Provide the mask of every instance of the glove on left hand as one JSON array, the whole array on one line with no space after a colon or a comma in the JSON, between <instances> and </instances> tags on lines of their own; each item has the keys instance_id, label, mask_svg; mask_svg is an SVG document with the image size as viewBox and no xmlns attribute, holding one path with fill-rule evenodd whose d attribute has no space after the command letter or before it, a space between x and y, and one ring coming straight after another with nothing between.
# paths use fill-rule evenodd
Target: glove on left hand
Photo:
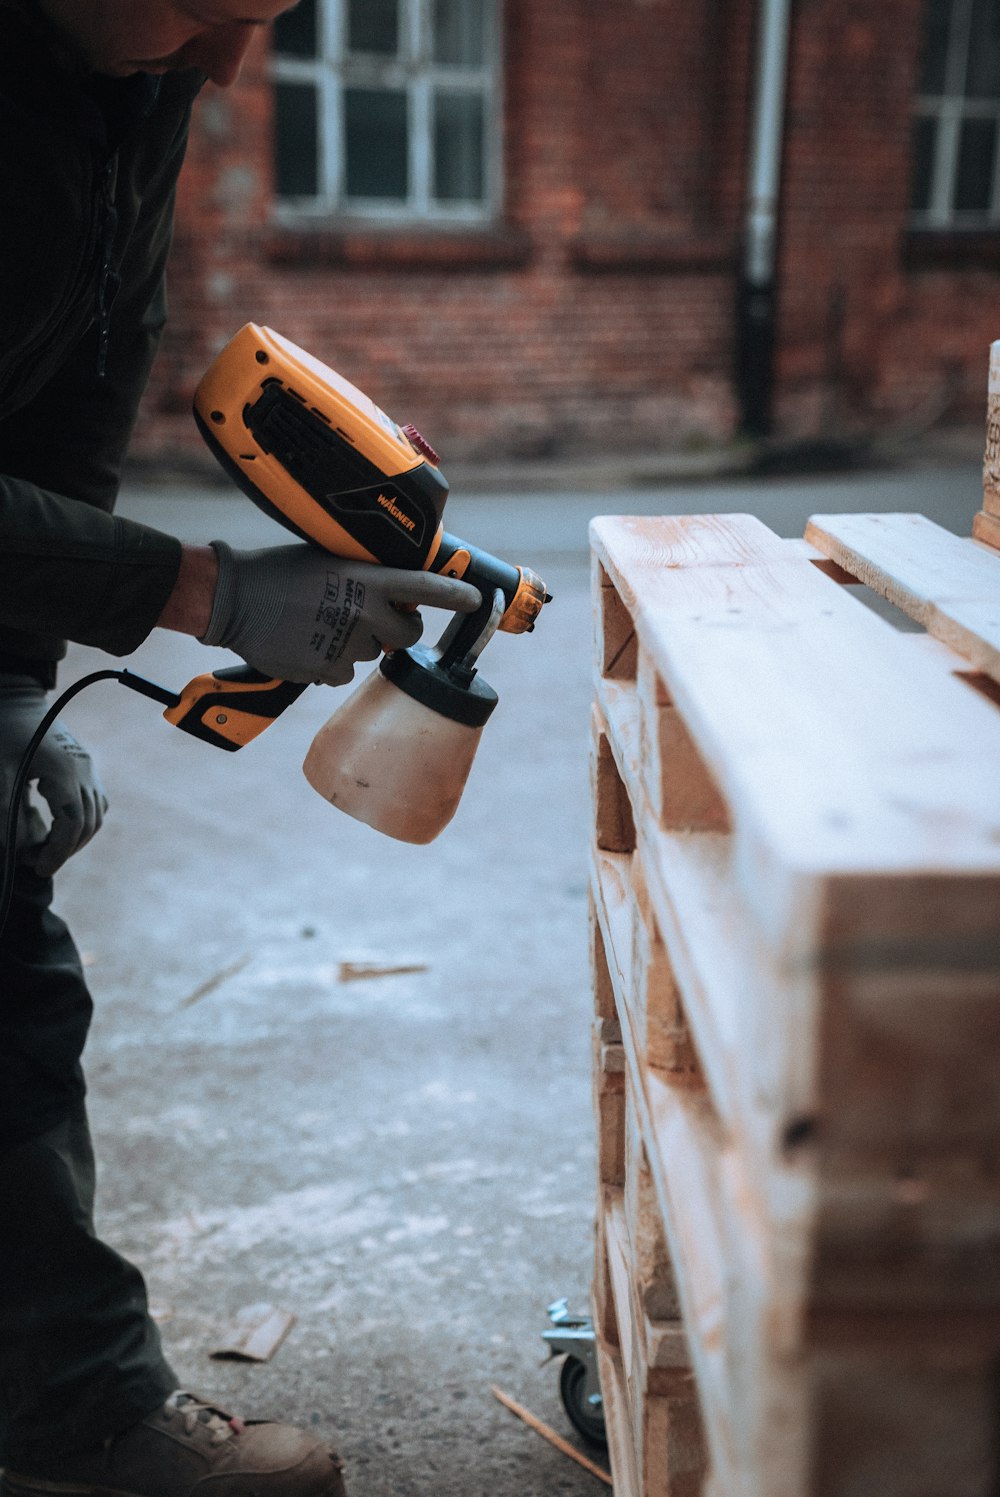
<instances>
[{"instance_id":1,"label":"glove on left hand","mask_svg":"<svg viewBox=\"0 0 1000 1497\"><path fill-rule=\"evenodd\" d=\"M16 845L18 862L33 869L39 876L49 877L92 838L101 825L108 803L89 754L57 718L35 752L27 783L35 782L51 813L51 826L47 828L40 812L24 795L19 813ZM0 835L3 827L17 771L25 749L47 710L44 689L26 677L0 677Z\"/></svg>"}]
</instances>

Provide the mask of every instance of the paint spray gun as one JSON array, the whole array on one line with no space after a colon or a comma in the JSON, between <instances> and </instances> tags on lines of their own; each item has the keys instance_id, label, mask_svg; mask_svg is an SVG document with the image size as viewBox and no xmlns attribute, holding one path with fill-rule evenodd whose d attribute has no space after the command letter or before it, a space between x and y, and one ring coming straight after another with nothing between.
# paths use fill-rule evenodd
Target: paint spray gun
<instances>
[{"instance_id":1,"label":"paint spray gun","mask_svg":"<svg viewBox=\"0 0 1000 1497\"><path fill-rule=\"evenodd\" d=\"M455 617L436 645L392 651L316 735L303 767L310 784L332 804L390 836L415 843L431 841L453 816L483 728L497 701L497 693L477 674L477 659L496 631L529 632L549 596L541 579L527 568L511 565L444 531L441 518L449 489L433 449L412 426L400 427L355 386L285 338L251 322L226 345L203 376L194 397L195 418L205 440L226 472L258 507L296 535L340 557L412 569L426 569L470 582L482 593L482 604L474 613ZM190 683L163 715L175 725L222 748L237 749L258 735L306 688L299 684L272 680L245 666L202 675Z\"/></svg>"},{"instance_id":2,"label":"paint spray gun","mask_svg":"<svg viewBox=\"0 0 1000 1497\"><path fill-rule=\"evenodd\" d=\"M448 824L457 808L482 731L498 697L477 672L478 657L496 631L529 632L549 596L541 579L527 568L511 565L445 532L440 521L449 489L432 448L412 426L400 427L352 384L289 341L265 327L247 324L214 359L195 392L195 420L220 464L257 506L301 538L339 557L454 576L475 585L483 598L478 610L455 617L434 647L419 645L389 653L316 735L302 767L309 782L327 801L389 836L416 843L428 843ZM114 680L166 707L165 719L208 743L235 751L257 736L306 689L239 665L199 676L178 693L124 669L94 671L66 689L43 717L20 760L6 812L0 806L0 932L5 925L14 883L17 817L36 750L66 702L95 681Z\"/></svg>"}]
</instances>

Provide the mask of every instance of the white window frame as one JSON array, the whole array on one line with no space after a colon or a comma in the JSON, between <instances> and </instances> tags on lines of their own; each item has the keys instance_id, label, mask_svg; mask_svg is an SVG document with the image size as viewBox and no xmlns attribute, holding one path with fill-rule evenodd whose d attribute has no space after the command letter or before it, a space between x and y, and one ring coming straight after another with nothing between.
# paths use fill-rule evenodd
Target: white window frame
<instances>
[{"instance_id":1,"label":"white window frame","mask_svg":"<svg viewBox=\"0 0 1000 1497\"><path fill-rule=\"evenodd\" d=\"M970 42L973 0L955 0L951 20L942 92L938 95L919 95L916 102L916 117L935 120L934 153L931 169L929 202L927 208L911 212L911 222L917 229L1000 228L1000 97L994 100L968 98L963 90ZM964 121L975 118L996 120L997 140L989 205L985 209L961 210L952 207L958 171L961 130Z\"/></svg>"},{"instance_id":2,"label":"white window frame","mask_svg":"<svg viewBox=\"0 0 1000 1497\"><path fill-rule=\"evenodd\" d=\"M274 81L314 85L317 99L318 190L316 196L275 198L274 212L280 220L356 218L405 223L484 224L496 218L501 200L501 77L501 0L489 0L484 7L484 63L480 65L438 64L431 59L431 0L399 0L401 31L399 56L347 54L348 0L317 0L317 56L311 59L273 53L270 72ZM346 87L398 88L407 95L409 156L409 195L407 201L346 197L343 98ZM437 85L452 91L468 90L483 98L484 195L480 203L437 200L430 195L433 175L433 95Z\"/></svg>"}]
</instances>

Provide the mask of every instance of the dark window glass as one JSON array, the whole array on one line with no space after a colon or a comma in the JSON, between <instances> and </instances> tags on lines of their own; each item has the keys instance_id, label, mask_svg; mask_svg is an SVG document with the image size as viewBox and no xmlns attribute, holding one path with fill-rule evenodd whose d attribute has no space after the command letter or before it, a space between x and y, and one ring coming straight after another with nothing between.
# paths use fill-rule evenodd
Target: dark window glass
<instances>
[{"instance_id":1,"label":"dark window glass","mask_svg":"<svg viewBox=\"0 0 1000 1497\"><path fill-rule=\"evenodd\" d=\"M484 29L482 0L433 0L433 56L436 63L481 65L484 60Z\"/></svg>"},{"instance_id":2,"label":"dark window glass","mask_svg":"<svg viewBox=\"0 0 1000 1497\"><path fill-rule=\"evenodd\" d=\"M346 191L348 197L405 200L408 192L408 139L407 100L405 92L369 89L345 89L344 96L346 154Z\"/></svg>"},{"instance_id":3,"label":"dark window glass","mask_svg":"<svg viewBox=\"0 0 1000 1497\"><path fill-rule=\"evenodd\" d=\"M275 92L275 174L278 195L284 197L313 196L318 192L317 107L316 89L310 84L277 82Z\"/></svg>"},{"instance_id":4,"label":"dark window glass","mask_svg":"<svg viewBox=\"0 0 1000 1497\"><path fill-rule=\"evenodd\" d=\"M275 20L273 28L273 43L275 52L283 55L313 58L317 51L317 0L301 0L296 8L282 14Z\"/></svg>"},{"instance_id":5,"label":"dark window glass","mask_svg":"<svg viewBox=\"0 0 1000 1497\"><path fill-rule=\"evenodd\" d=\"M913 208L917 211L926 211L930 205L931 182L936 138L936 121L929 118L919 118L915 122L913 140L911 200Z\"/></svg>"},{"instance_id":6,"label":"dark window glass","mask_svg":"<svg viewBox=\"0 0 1000 1497\"><path fill-rule=\"evenodd\" d=\"M399 11L398 0L350 0L348 11L348 49L353 52L395 56L399 49Z\"/></svg>"},{"instance_id":7,"label":"dark window glass","mask_svg":"<svg viewBox=\"0 0 1000 1497\"><path fill-rule=\"evenodd\" d=\"M949 30L953 0L927 0L927 7L924 37L924 47L919 92L926 95L939 95L944 92Z\"/></svg>"},{"instance_id":8,"label":"dark window glass","mask_svg":"<svg viewBox=\"0 0 1000 1497\"><path fill-rule=\"evenodd\" d=\"M437 92L435 100L434 145L435 197L442 201L481 201L484 195L483 162L484 129L482 98L477 94L441 91Z\"/></svg>"},{"instance_id":9,"label":"dark window glass","mask_svg":"<svg viewBox=\"0 0 1000 1497\"><path fill-rule=\"evenodd\" d=\"M970 34L970 49L966 90L966 97L980 99L996 99L1000 94L1000 0L974 0Z\"/></svg>"},{"instance_id":10,"label":"dark window glass","mask_svg":"<svg viewBox=\"0 0 1000 1497\"><path fill-rule=\"evenodd\" d=\"M985 210L989 209L994 166L997 127L995 119L965 119L962 124L960 139L954 207L960 211Z\"/></svg>"}]
</instances>

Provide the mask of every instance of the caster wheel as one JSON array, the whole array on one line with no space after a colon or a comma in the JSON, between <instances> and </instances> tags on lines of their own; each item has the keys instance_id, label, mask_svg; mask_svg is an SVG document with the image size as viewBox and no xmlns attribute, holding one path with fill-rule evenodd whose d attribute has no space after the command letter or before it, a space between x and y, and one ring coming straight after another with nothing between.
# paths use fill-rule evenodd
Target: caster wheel
<instances>
[{"instance_id":1,"label":"caster wheel","mask_svg":"<svg viewBox=\"0 0 1000 1497\"><path fill-rule=\"evenodd\" d=\"M586 1397L584 1392L587 1381L587 1366L575 1356L566 1356L560 1372L560 1395L567 1414L575 1429L587 1440L597 1445L606 1446L607 1441L602 1402L599 1393Z\"/></svg>"}]
</instances>

